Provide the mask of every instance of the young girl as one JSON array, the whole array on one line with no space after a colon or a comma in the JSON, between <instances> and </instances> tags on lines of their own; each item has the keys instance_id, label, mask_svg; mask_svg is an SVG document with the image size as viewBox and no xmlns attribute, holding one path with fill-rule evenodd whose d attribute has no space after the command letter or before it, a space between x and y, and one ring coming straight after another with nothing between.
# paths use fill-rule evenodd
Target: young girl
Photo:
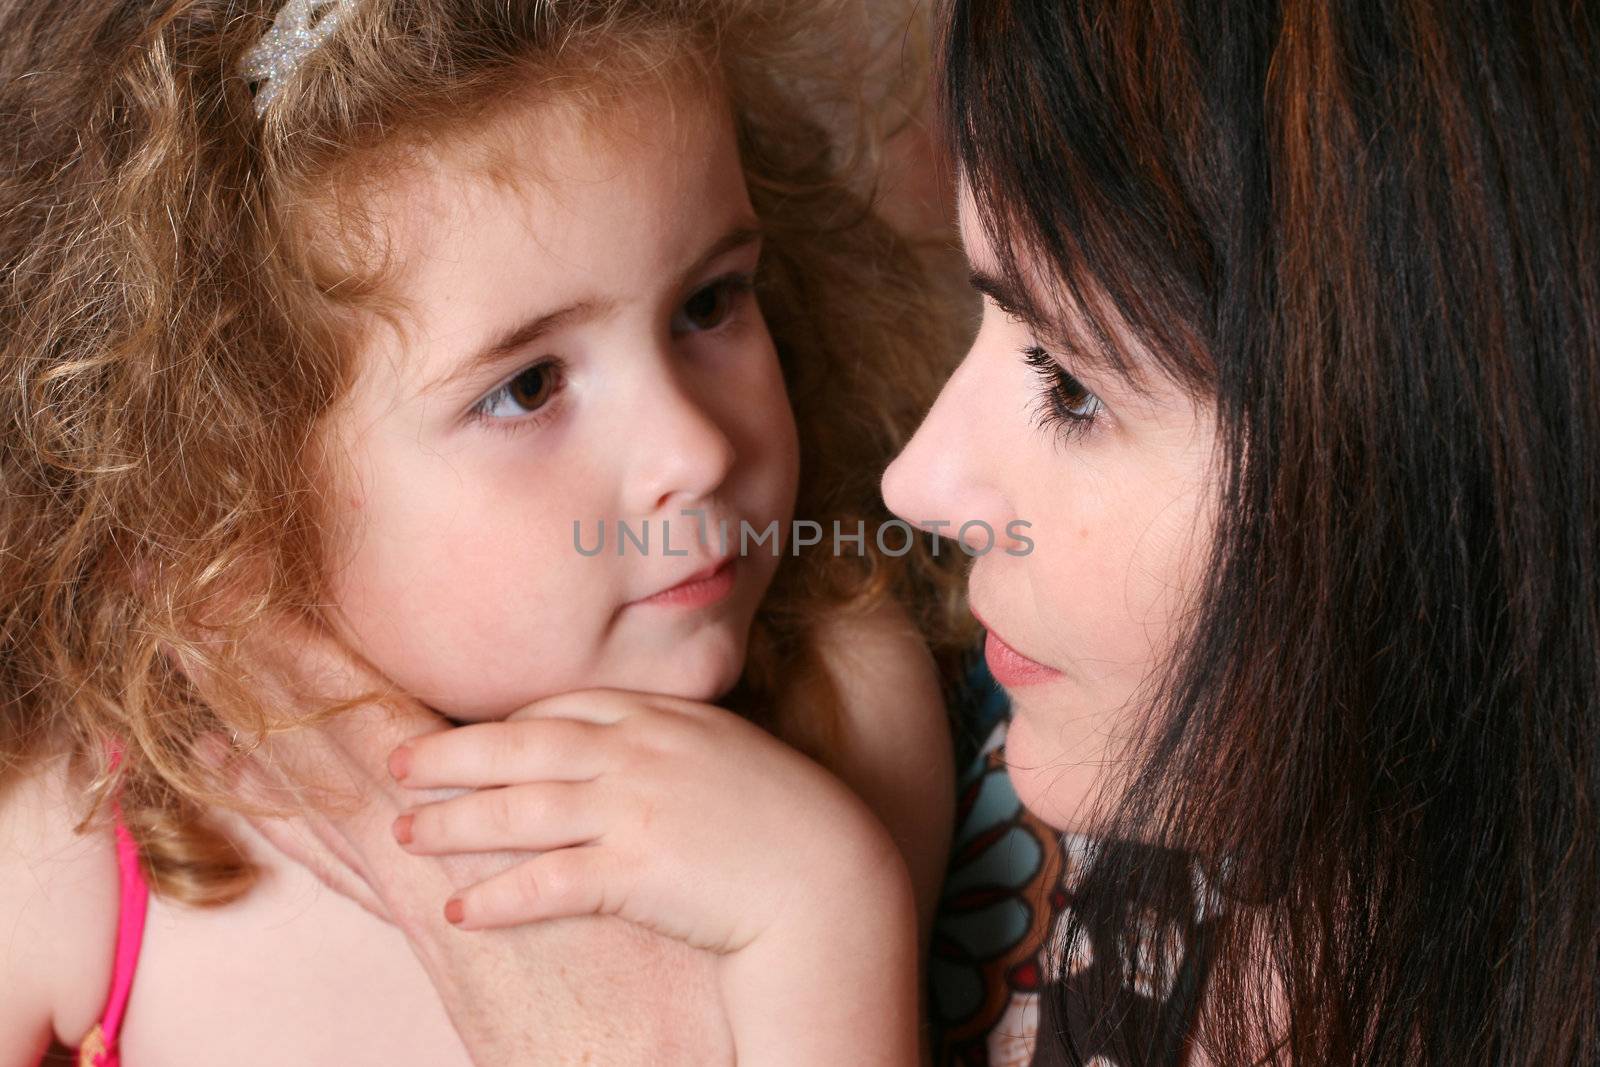
<instances>
[{"instance_id":1,"label":"young girl","mask_svg":"<svg viewBox=\"0 0 1600 1067\"><path fill-rule=\"evenodd\" d=\"M204 746L220 736L243 751L328 709L268 700L250 644L302 625L455 722L532 719L575 700L585 715L702 722L755 797L774 856L796 826L845 841L826 855L870 855L874 829L812 766L747 724L751 719L824 761L875 809L904 853L925 919L948 837L949 760L934 659L962 640L948 619L958 555L878 537L877 472L926 405L956 330L926 297L914 250L868 211L851 173L852 144L817 119L853 31L846 5L717 2L346 2L252 8L193 0L156 6L9 7L0 18L0 112L21 117L3 173L3 395L0 614L0 912L12 918L0 948L0 1063L32 1064L53 1037L97 1063L464 1063L464 1049L407 940L263 846ZM573 1013L683 1016L676 1058L707 1063L721 1050L694 1044L713 994L695 957L659 955L676 981L589 956L553 956L549 973L571 975ZM544 1034L545 1060L589 1050L625 1062L644 1030L587 1033ZM826 536L810 548L789 534L793 518L816 523ZM725 999L765 979L724 970Z\"/></svg>"}]
</instances>

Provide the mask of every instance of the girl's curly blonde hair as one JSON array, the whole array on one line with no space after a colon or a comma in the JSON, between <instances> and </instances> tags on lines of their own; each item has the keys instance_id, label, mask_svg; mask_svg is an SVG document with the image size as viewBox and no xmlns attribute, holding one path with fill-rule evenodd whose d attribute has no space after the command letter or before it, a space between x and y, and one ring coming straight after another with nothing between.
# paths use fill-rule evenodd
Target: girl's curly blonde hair
<instances>
[{"instance_id":1,"label":"girl's curly blonde hair","mask_svg":"<svg viewBox=\"0 0 1600 1067\"><path fill-rule=\"evenodd\" d=\"M968 638L961 605L960 553L884 555L869 532L888 519L877 492L879 474L925 410L960 346L966 304L938 286L921 251L871 209L872 137L862 119L859 7L848 0L379 0L358 3L258 118L238 64L272 20L272 0L104 0L86 3L7 5L0 15L0 120L7 133L0 183L0 784L62 755L88 784L86 826L114 791L159 892L194 903L224 903L247 888L252 873L237 850L201 817L206 805L227 800L193 747L204 733L264 734L285 718L252 691L236 639L279 612L314 620L326 599L313 451L320 420L354 380L352 309L382 306L382 285L361 273L360 192L404 152L444 141L519 93L595 102L668 71L695 71L729 94L752 200L767 236L759 290L799 423L803 464L797 516L869 530L864 558L821 551L786 558L752 633L747 671L731 702L827 761L834 699L814 641L822 621L895 594L910 605L932 647L950 663ZM230 683L202 703L174 656Z\"/></svg>"}]
</instances>

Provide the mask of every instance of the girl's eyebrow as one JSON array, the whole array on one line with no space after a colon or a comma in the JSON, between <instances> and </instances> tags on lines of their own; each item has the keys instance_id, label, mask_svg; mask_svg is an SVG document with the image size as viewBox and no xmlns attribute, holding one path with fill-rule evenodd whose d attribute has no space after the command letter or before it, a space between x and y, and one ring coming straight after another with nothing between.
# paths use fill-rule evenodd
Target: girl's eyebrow
<instances>
[{"instance_id":1,"label":"girl's eyebrow","mask_svg":"<svg viewBox=\"0 0 1600 1067\"><path fill-rule=\"evenodd\" d=\"M710 245L704 253L684 272L680 281L685 282L692 276L698 273L715 260L731 252L761 241L763 234L758 224L753 220L739 222Z\"/></svg>"},{"instance_id":2,"label":"girl's eyebrow","mask_svg":"<svg viewBox=\"0 0 1600 1067\"><path fill-rule=\"evenodd\" d=\"M448 374L421 389L419 396L448 391L457 384L479 377L508 362L522 349L549 334L599 319L613 312L619 303L614 299L591 298L574 302L523 321L497 334L465 358ZM760 228L752 223L741 223L717 239L681 276L685 281L719 257L762 240Z\"/></svg>"},{"instance_id":3,"label":"girl's eyebrow","mask_svg":"<svg viewBox=\"0 0 1600 1067\"><path fill-rule=\"evenodd\" d=\"M498 334L460 363L452 372L426 388L425 393L445 391L457 383L474 378L506 362L524 347L551 333L602 318L615 309L617 301L589 299L572 303L520 323Z\"/></svg>"}]
</instances>

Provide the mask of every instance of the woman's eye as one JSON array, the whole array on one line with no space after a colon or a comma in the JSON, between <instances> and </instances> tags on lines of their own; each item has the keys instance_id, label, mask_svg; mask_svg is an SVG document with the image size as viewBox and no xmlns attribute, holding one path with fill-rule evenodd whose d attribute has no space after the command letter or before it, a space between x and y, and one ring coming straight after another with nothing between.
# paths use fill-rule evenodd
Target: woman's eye
<instances>
[{"instance_id":1,"label":"woman's eye","mask_svg":"<svg viewBox=\"0 0 1600 1067\"><path fill-rule=\"evenodd\" d=\"M559 366L553 361L545 361L528 367L484 398L473 410L474 415L488 419L507 419L536 412L548 404L560 385Z\"/></svg>"},{"instance_id":2,"label":"woman's eye","mask_svg":"<svg viewBox=\"0 0 1600 1067\"><path fill-rule=\"evenodd\" d=\"M1023 350L1024 361L1038 373L1042 387L1037 415L1042 426L1059 430L1063 434L1085 430L1103 410L1103 403L1074 376L1066 370L1044 349L1036 346Z\"/></svg>"},{"instance_id":3,"label":"woman's eye","mask_svg":"<svg viewBox=\"0 0 1600 1067\"><path fill-rule=\"evenodd\" d=\"M681 307L673 318L672 327L674 333L689 333L713 330L720 326L730 317L740 298L751 291L752 279L748 276L735 276L717 280L694 293Z\"/></svg>"}]
</instances>

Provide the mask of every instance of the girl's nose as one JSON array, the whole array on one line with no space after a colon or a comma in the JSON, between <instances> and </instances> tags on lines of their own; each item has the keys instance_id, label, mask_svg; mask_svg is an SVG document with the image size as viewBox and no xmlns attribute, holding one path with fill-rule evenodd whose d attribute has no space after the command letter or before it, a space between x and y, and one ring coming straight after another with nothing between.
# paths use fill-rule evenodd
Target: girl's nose
<instances>
[{"instance_id":1,"label":"girl's nose","mask_svg":"<svg viewBox=\"0 0 1600 1067\"><path fill-rule=\"evenodd\" d=\"M645 516L704 502L722 487L737 460L737 450L715 412L669 374L646 396L638 412L618 429L629 438L622 442L634 458L625 502L631 514Z\"/></svg>"},{"instance_id":2,"label":"girl's nose","mask_svg":"<svg viewBox=\"0 0 1600 1067\"><path fill-rule=\"evenodd\" d=\"M906 522L942 536L961 540L979 554L1007 542L1007 524L1015 517L1002 489L1005 458L1000 436L984 430L998 425L980 414L990 406L984 394L983 369L976 353L969 354L947 383L917 432L883 475L881 489L887 507Z\"/></svg>"}]
</instances>

